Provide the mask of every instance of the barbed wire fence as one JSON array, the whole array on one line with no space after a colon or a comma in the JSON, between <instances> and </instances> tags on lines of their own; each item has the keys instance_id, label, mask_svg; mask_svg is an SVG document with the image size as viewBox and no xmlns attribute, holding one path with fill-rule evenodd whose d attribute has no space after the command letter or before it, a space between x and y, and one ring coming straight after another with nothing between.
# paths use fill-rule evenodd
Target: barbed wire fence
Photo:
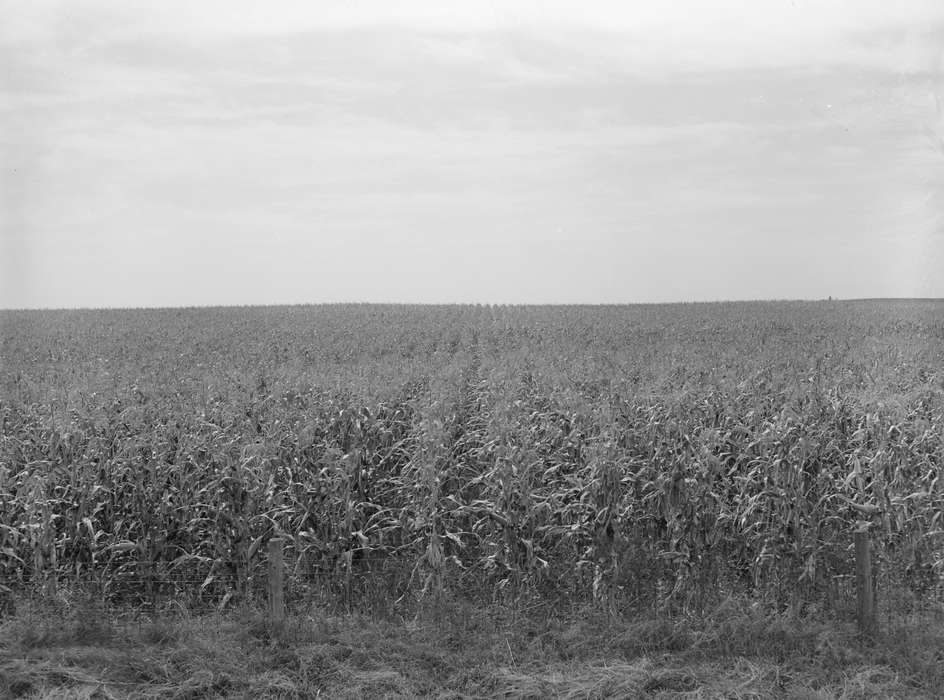
<instances>
[{"instance_id":1,"label":"barbed wire fence","mask_svg":"<svg viewBox=\"0 0 944 700\"><path fill-rule=\"evenodd\" d=\"M182 570L156 573L148 563L135 562L104 575L57 579L52 573L13 589L0 585L0 617L13 612L29 625L56 624L66 618L92 631L104 627L129 628L181 616L225 615L240 609L254 614L255 623L274 635L282 635L287 618L317 611L322 614L356 613L384 617L410 617L435 600L437 591L429 591L419 580L417 563L381 552L361 554L355 563L350 557L334 563L312 562L294 550L286 539L273 536L265 546L265 555L248 567L245 561L215 560L209 573ZM857 535L849 551L852 572L833 575L815 591L815 598L836 612L855 617L862 632L873 634L885 606L901 610L901 595L911 595L909 602L944 614L944 580L929 581L927 588L917 592L902 585L901 572L871 553L867 537ZM593 599L575 578L572 587L514 602L522 609L573 610ZM450 581L449 592L484 603L481 580L470 581L465 591L461 579ZM15 601L15 608L3 606L5 589ZM491 602L509 600L495 592Z\"/></svg>"}]
</instances>

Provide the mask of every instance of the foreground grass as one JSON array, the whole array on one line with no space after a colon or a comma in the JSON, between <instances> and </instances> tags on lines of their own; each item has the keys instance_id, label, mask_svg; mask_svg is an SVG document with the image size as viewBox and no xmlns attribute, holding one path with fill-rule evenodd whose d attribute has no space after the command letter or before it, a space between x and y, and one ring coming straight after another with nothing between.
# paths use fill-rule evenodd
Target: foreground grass
<instances>
[{"instance_id":1,"label":"foreground grass","mask_svg":"<svg viewBox=\"0 0 944 700\"><path fill-rule=\"evenodd\" d=\"M850 624L766 612L746 604L728 602L709 615L694 619L638 618L618 620L588 612L563 616L534 615L514 616L501 609L477 610L454 604L430 610L415 619L395 621L311 613L292 616L279 640L270 635L260 612L246 609L222 615L166 617L160 620L117 623L86 611L20 614L0 624L0 697L49 698L375 698L392 697L481 698L937 698L944 693L944 615L934 611L885 621L881 635L872 641L858 637Z\"/></svg>"}]
</instances>

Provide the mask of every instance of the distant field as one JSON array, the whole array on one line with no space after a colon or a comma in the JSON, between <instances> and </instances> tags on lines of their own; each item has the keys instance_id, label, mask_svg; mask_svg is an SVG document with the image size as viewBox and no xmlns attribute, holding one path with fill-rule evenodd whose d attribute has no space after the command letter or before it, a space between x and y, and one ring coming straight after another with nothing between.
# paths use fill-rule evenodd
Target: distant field
<instances>
[{"instance_id":1,"label":"distant field","mask_svg":"<svg viewBox=\"0 0 944 700\"><path fill-rule=\"evenodd\" d=\"M476 599L598 603L614 610L638 605L692 611L731 594L848 612L852 530L870 526L877 559L881 603L905 607L939 594L944 555L944 301L806 303L741 303L607 307L383 306L364 305L117 311L0 312L0 580L13 590L93 578L114 598L174 597L217 604L250 596L264 568L265 543L276 532L286 535L291 596L320 591L352 603L407 607L443 591Z\"/></svg>"}]
</instances>

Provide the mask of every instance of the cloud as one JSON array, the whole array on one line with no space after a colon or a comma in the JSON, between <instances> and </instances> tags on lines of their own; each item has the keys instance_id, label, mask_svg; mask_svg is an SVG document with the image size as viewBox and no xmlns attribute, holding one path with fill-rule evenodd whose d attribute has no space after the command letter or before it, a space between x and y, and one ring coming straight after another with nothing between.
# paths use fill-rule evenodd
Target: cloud
<instances>
[{"instance_id":1,"label":"cloud","mask_svg":"<svg viewBox=\"0 0 944 700\"><path fill-rule=\"evenodd\" d=\"M691 69L823 64L847 61L881 62L887 67L922 66L928 53L941 55L940 29L944 26L944 5L934 0L859 0L851 5L845 0L770 0L747 3L737 0L678 0L672 3L629 3L619 0L589 1L576 4L567 0L528 0L480 3L451 0L320 2L297 1L260 4L251 0L166 0L160 3L138 0L113 3L100 0L34 0L27 4L6 1L0 4L5 20L0 30L0 45L55 44L63 53L74 53L103 44L124 41L136 42L147 37L167 37L197 46L218 41L366 30L391 35L401 32L432 35L451 34L461 39L441 45L440 57L447 53L474 57L481 47L460 37L493 34L557 39L562 50L570 43L573 53L588 54L648 70Z\"/></svg>"},{"instance_id":2,"label":"cloud","mask_svg":"<svg viewBox=\"0 0 944 700\"><path fill-rule=\"evenodd\" d=\"M930 250L941 202L922 195L941 184L935 164L944 159L923 130L937 127L933 97L939 75L932 59L942 43L933 26L944 6L864 1L854 13L846 3L779 2L756 7L738 2L631 5L557 2L482 4L395 3L286 4L281 10L243 3L76 2L28 4L0 29L0 160L4 165L4 255L13 270L0 293L5 304L245 302L359 298L421 300L482 299L481 270L492 270L491 301L617 301L660 297L666 278L688 297L826 296L877 278L889 294L920 250ZM158 280L157 262L186 281L172 292ZM115 286L103 269L116 269L130 282L121 298L109 296ZM893 236L916 227L928 235L895 249Z\"/></svg>"}]
</instances>

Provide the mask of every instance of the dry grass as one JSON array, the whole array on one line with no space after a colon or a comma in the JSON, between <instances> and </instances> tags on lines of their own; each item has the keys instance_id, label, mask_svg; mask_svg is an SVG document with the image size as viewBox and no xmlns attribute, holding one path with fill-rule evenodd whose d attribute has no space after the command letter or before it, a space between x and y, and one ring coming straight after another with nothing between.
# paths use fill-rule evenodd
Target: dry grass
<instances>
[{"instance_id":1,"label":"dry grass","mask_svg":"<svg viewBox=\"0 0 944 700\"><path fill-rule=\"evenodd\" d=\"M728 601L720 619L615 618L590 611L571 617L518 617L512 623L504 610L481 610L475 631L461 621L462 609L444 610L434 619L402 621L312 613L292 616L282 638L271 639L257 611L239 610L229 614L127 623L100 621L95 634L76 620L18 616L0 626L0 697L22 698L376 698L938 698L944 688L944 634L941 613L885 622L883 635L872 641L859 638L848 624L760 612L755 606Z\"/></svg>"}]
</instances>

